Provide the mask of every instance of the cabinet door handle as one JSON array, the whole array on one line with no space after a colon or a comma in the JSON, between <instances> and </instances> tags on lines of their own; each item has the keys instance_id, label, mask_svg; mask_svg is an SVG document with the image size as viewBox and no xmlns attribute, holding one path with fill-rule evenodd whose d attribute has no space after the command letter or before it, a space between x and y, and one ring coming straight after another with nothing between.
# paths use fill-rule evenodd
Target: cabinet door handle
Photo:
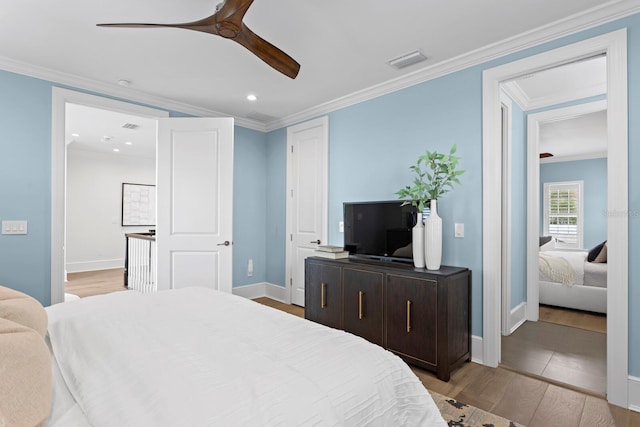
<instances>
[{"instance_id":1,"label":"cabinet door handle","mask_svg":"<svg viewBox=\"0 0 640 427\"><path fill-rule=\"evenodd\" d=\"M411 330L411 301L409 300L407 300L407 311L406 326L407 332L408 334Z\"/></svg>"},{"instance_id":2,"label":"cabinet door handle","mask_svg":"<svg viewBox=\"0 0 640 427\"><path fill-rule=\"evenodd\" d=\"M326 283L323 282L321 285L321 308L325 308L326 306L325 296L326 292Z\"/></svg>"},{"instance_id":3,"label":"cabinet door handle","mask_svg":"<svg viewBox=\"0 0 640 427\"><path fill-rule=\"evenodd\" d=\"M362 320L363 316L363 295L364 295L363 291L359 291L359 320Z\"/></svg>"}]
</instances>

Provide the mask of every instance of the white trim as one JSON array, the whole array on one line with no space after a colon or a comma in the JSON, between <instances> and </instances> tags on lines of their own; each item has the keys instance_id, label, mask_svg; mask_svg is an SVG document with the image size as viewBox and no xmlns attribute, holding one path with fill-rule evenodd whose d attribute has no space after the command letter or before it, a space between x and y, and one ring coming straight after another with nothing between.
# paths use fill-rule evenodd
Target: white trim
<instances>
[{"instance_id":1,"label":"white trim","mask_svg":"<svg viewBox=\"0 0 640 427\"><path fill-rule=\"evenodd\" d=\"M527 111L542 108L591 97L606 94L606 83L600 84L586 88L580 88L567 93L559 93L555 95L550 95L533 99L529 98L527 94L521 88L517 81L509 81L502 85L503 90L516 102L523 111Z\"/></svg>"},{"instance_id":2,"label":"white trim","mask_svg":"<svg viewBox=\"0 0 640 427\"><path fill-rule=\"evenodd\" d=\"M500 289L501 251L499 235L501 226L500 166L501 162L500 125L500 82L510 80L522 75L602 53L607 55L608 108L607 113L609 150L608 155L608 207L610 214L608 220L608 232L609 250L613 252L609 266L607 310L608 314L607 355L607 397L610 403L624 407L628 405L628 252L628 216L619 213L627 212L628 205L627 76L627 29L616 31L483 71L483 314L483 338L485 363L490 366L497 366L500 356Z\"/></svg>"},{"instance_id":3,"label":"white trim","mask_svg":"<svg viewBox=\"0 0 640 427\"><path fill-rule=\"evenodd\" d=\"M510 310L509 315L509 334L515 332L527 319L527 304L523 302L514 308Z\"/></svg>"},{"instance_id":4,"label":"white trim","mask_svg":"<svg viewBox=\"0 0 640 427\"><path fill-rule=\"evenodd\" d=\"M629 399L629 409L640 413L640 378L631 376L630 375L628 379Z\"/></svg>"},{"instance_id":5,"label":"white trim","mask_svg":"<svg viewBox=\"0 0 640 427\"><path fill-rule=\"evenodd\" d=\"M74 273L92 271L109 270L111 269L124 268L124 258L119 259L101 260L90 261L76 262L66 262L66 269L67 273Z\"/></svg>"},{"instance_id":6,"label":"white trim","mask_svg":"<svg viewBox=\"0 0 640 427\"><path fill-rule=\"evenodd\" d=\"M321 241L328 244L328 202L329 180L329 116L324 116L287 128L287 162L286 191L287 195L286 200L286 231L285 238L292 235L293 205L289 196L289 192L293 190L293 178L291 152L290 148L292 144L291 138L293 133L320 126L323 133L322 138L323 142L322 159L318 159L322 162L323 178L322 211L323 219ZM285 302L292 303L292 289L293 253L291 240L286 240L286 246L285 287L287 291Z\"/></svg>"},{"instance_id":7,"label":"white trim","mask_svg":"<svg viewBox=\"0 0 640 427\"><path fill-rule=\"evenodd\" d=\"M483 357L483 349L484 347L483 342L483 338L478 336L472 335L472 340L471 345L472 349L471 353L472 357L472 362L480 364L484 364Z\"/></svg>"},{"instance_id":8,"label":"white trim","mask_svg":"<svg viewBox=\"0 0 640 427\"><path fill-rule=\"evenodd\" d=\"M286 289L287 288L266 282L259 283L234 287L231 292L235 295L241 296L250 299L254 299L262 297L266 297L281 302L286 303Z\"/></svg>"},{"instance_id":9,"label":"white trim","mask_svg":"<svg viewBox=\"0 0 640 427\"><path fill-rule=\"evenodd\" d=\"M51 304L59 303L64 301L65 258L64 253L65 240L66 158L65 125L66 117L65 107L67 103L77 104L151 118L168 117L168 112L75 91L54 87L52 87L52 124L51 157L52 166L51 193Z\"/></svg>"},{"instance_id":10,"label":"white trim","mask_svg":"<svg viewBox=\"0 0 640 427\"><path fill-rule=\"evenodd\" d=\"M568 156L557 156L544 158L539 160L540 164L566 162L596 159L609 157L607 151L603 151L599 152L580 154Z\"/></svg>"},{"instance_id":11,"label":"white trim","mask_svg":"<svg viewBox=\"0 0 640 427\"><path fill-rule=\"evenodd\" d=\"M513 102L505 93L501 92L501 107L506 108L506 117L502 112L502 150L503 156L502 167L504 171L502 175L502 192L503 196L502 205L503 218L502 225L502 243L503 247L502 256L502 270L501 274L502 280L502 335L509 335L511 332L511 321L509 317L509 309L511 305L511 290L512 258L511 253L512 247L511 243L512 211L512 148L513 144L512 140Z\"/></svg>"}]
</instances>

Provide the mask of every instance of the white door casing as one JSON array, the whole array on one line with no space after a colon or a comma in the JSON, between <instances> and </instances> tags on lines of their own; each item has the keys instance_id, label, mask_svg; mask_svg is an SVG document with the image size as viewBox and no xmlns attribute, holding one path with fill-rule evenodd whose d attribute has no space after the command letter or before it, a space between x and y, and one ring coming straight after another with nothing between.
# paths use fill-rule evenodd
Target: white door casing
<instances>
[{"instance_id":1,"label":"white door casing","mask_svg":"<svg viewBox=\"0 0 640 427\"><path fill-rule=\"evenodd\" d=\"M191 286L201 286L228 292L232 292L232 224L233 202L232 186L233 168L233 118L171 118L158 120L157 173L157 212L158 224L156 228L157 258L157 290L175 289Z\"/></svg>"},{"instance_id":2,"label":"white door casing","mask_svg":"<svg viewBox=\"0 0 640 427\"><path fill-rule=\"evenodd\" d=\"M319 244L327 244L328 168L328 118L327 116L287 128L287 213L286 278L290 302L304 307L304 262L307 256L311 256Z\"/></svg>"},{"instance_id":3,"label":"white door casing","mask_svg":"<svg viewBox=\"0 0 640 427\"><path fill-rule=\"evenodd\" d=\"M628 207L628 123L627 100L627 32L625 28L616 31L486 70L483 74L483 244L483 363L490 366L497 366L500 355L500 302L501 242L497 237L501 232L501 202L500 83L531 73L602 53L606 54L607 65L608 185L607 221L609 256L612 261L608 265L607 329L607 398L610 403L627 408L629 394L628 383L628 234Z\"/></svg>"},{"instance_id":4,"label":"white door casing","mask_svg":"<svg viewBox=\"0 0 640 427\"><path fill-rule=\"evenodd\" d=\"M66 172L66 143L65 139L66 105L70 103L119 112L155 119L168 116L168 112L125 102L61 88L52 87L52 128L51 151L52 160L51 201L51 286L51 305L64 301L65 261L65 238ZM123 233L123 246L124 244L124 231Z\"/></svg>"}]
</instances>

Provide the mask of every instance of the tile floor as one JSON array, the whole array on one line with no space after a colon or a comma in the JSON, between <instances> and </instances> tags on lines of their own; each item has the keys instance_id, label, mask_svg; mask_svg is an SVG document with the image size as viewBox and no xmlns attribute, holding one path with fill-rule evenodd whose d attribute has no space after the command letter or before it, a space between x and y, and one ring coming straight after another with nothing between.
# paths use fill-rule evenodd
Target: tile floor
<instances>
[{"instance_id":1,"label":"tile floor","mask_svg":"<svg viewBox=\"0 0 640 427\"><path fill-rule=\"evenodd\" d=\"M604 395L606 391L606 334L541 321L539 322L527 322L518 328L514 333L507 337L502 337L502 364L513 369L529 373Z\"/></svg>"}]
</instances>

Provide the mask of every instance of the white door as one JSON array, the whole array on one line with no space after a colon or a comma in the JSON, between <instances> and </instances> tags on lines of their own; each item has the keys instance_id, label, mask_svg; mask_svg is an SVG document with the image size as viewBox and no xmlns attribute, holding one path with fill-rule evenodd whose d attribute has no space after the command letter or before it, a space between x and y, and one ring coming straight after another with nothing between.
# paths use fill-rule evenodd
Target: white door
<instances>
[{"instance_id":1,"label":"white door","mask_svg":"<svg viewBox=\"0 0 640 427\"><path fill-rule=\"evenodd\" d=\"M324 117L287 128L287 135L287 186L288 190L287 207L288 241L287 248L287 273L292 303L304 307L304 262L307 256L312 255L318 245L327 243L327 201L328 153L328 118Z\"/></svg>"},{"instance_id":2,"label":"white door","mask_svg":"<svg viewBox=\"0 0 640 427\"><path fill-rule=\"evenodd\" d=\"M232 292L232 197L233 157L233 118L169 118L158 120L157 179L157 290L175 289L191 286L199 286Z\"/></svg>"}]
</instances>

